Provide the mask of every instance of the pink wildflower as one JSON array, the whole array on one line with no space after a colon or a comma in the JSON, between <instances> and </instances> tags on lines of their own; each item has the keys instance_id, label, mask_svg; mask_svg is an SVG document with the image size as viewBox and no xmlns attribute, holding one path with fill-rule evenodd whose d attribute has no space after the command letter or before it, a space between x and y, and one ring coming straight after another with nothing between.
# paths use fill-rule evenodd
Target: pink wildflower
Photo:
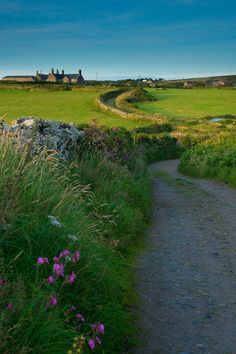
<instances>
[{"instance_id":1,"label":"pink wildflower","mask_svg":"<svg viewBox=\"0 0 236 354\"><path fill-rule=\"evenodd\" d=\"M76 318L83 322L85 321L85 320L84 316L79 313L77 313L76 316Z\"/></svg>"},{"instance_id":2,"label":"pink wildflower","mask_svg":"<svg viewBox=\"0 0 236 354\"><path fill-rule=\"evenodd\" d=\"M55 279L51 274L47 279L47 281L49 284L54 283Z\"/></svg>"},{"instance_id":3,"label":"pink wildflower","mask_svg":"<svg viewBox=\"0 0 236 354\"><path fill-rule=\"evenodd\" d=\"M43 258L44 257L39 257L37 260L37 264L40 265L45 264L43 263L49 264L48 258L47 257Z\"/></svg>"},{"instance_id":4,"label":"pink wildflower","mask_svg":"<svg viewBox=\"0 0 236 354\"><path fill-rule=\"evenodd\" d=\"M41 265L44 264L44 258L40 257L37 259L37 264Z\"/></svg>"},{"instance_id":5,"label":"pink wildflower","mask_svg":"<svg viewBox=\"0 0 236 354\"><path fill-rule=\"evenodd\" d=\"M58 304L58 300L57 300L56 296L51 296L49 303L51 306L56 306Z\"/></svg>"},{"instance_id":6,"label":"pink wildflower","mask_svg":"<svg viewBox=\"0 0 236 354\"><path fill-rule=\"evenodd\" d=\"M63 264L59 264L57 263L53 265L53 270L56 276L60 277L61 275L63 278L64 274L64 266Z\"/></svg>"},{"instance_id":7,"label":"pink wildflower","mask_svg":"<svg viewBox=\"0 0 236 354\"><path fill-rule=\"evenodd\" d=\"M72 257L72 260L75 264L80 258L80 252L78 251L76 251Z\"/></svg>"},{"instance_id":8,"label":"pink wildflower","mask_svg":"<svg viewBox=\"0 0 236 354\"><path fill-rule=\"evenodd\" d=\"M98 337L96 337L95 340L97 344L101 345L102 343L100 338Z\"/></svg>"},{"instance_id":9,"label":"pink wildflower","mask_svg":"<svg viewBox=\"0 0 236 354\"><path fill-rule=\"evenodd\" d=\"M73 282L75 281L76 276L75 272L73 272L67 277L67 281L70 285L74 283Z\"/></svg>"},{"instance_id":10,"label":"pink wildflower","mask_svg":"<svg viewBox=\"0 0 236 354\"><path fill-rule=\"evenodd\" d=\"M13 309L13 304L12 303L8 303L6 306L6 308L10 311L14 310Z\"/></svg>"},{"instance_id":11,"label":"pink wildflower","mask_svg":"<svg viewBox=\"0 0 236 354\"><path fill-rule=\"evenodd\" d=\"M104 334L105 330L105 327L102 323L98 322L99 323L92 324L91 327L95 332Z\"/></svg>"},{"instance_id":12,"label":"pink wildflower","mask_svg":"<svg viewBox=\"0 0 236 354\"><path fill-rule=\"evenodd\" d=\"M88 344L90 349L93 350L95 349L96 345L96 344L94 339L89 339Z\"/></svg>"},{"instance_id":13,"label":"pink wildflower","mask_svg":"<svg viewBox=\"0 0 236 354\"><path fill-rule=\"evenodd\" d=\"M70 255L70 251L69 250L65 250L61 252L59 256L59 258L62 258Z\"/></svg>"},{"instance_id":14,"label":"pink wildflower","mask_svg":"<svg viewBox=\"0 0 236 354\"><path fill-rule=\"evenodd\" d=\"M59 257L54 257L53 260L56 264L57 263L60 261Z\"/></svg>"},{"instance_id":15,"label":"pink wildflower","mask_svg":"<svg viewBox=\"0 0 236 354\"><path fill-rule=\"evenodd\" d=\"M5 282L4 278L0 278L0 285L6 284L5 283Z\"/></svg>"}]
</instances>

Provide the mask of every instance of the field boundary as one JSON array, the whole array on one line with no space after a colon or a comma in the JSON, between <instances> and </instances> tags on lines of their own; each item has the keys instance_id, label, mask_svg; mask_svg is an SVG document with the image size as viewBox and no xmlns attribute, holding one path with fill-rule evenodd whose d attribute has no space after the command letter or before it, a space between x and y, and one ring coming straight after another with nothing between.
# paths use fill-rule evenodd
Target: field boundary
<instances>
[{"instance_id":1,"label":"field boundary","mask_svg":"<svg viewBox=\"0 0 236 354\"><path fill-rule=\"evenodd\" d=\"M129 106L127 102L127 111L120 109L121 100L122 101L126 101L128 97L132 95L133 91L128 90L124 90L120 89L122 90L114 90L99 94L97 98L96 99L96 103L102 111L106 112L110 112L117 116L121 118L133 120L142 121L146 123L149 121L155 123L159 122L163 122L165 119L164 117L145 114L136 113L132 112L128 112ZM113 98L116 104L118 103L119 107L113 107L107 102Z\"/></svg>"}]
</instances>

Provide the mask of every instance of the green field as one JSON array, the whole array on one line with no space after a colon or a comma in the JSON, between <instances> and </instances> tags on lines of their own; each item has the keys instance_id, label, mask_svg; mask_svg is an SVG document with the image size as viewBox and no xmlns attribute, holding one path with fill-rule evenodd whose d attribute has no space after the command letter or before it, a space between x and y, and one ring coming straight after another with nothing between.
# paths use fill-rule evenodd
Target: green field
<instances>
[{"instance_id":1,"label":"green field","mask_svg":"<svg viewBox=\"0 0 236 354\"><path fill-rule=\"evenodd\" d=\"M95 101L96 97L101 91L88 90L74 91L52 91L34 92L25 90L9 89L0 89L0 118L7 113L5 120L9 122L19 117L28 116L36 116L45 119L49 119L60 120L65 122L84 123L88 123L95 119L99 125L114 126L124 126L127 128L132 128L136 126L143 125L136 121L128 120L116 117L109 113L104 113L96 106Z\"/></svg>"},{"instance_id":2,"label":"green field","mask_svg":"<svg viewBox=\"0 0 236 354\"><path fill-rule=\"evenodd\" d=\"M150 89L149 92L158 100L150 103L139 103L135 106L145 112L162 114L170 118L194 119L201 118L208 116L217 116L227 114L236 114L236 89L170 89L161 91L156 89Z\"/></svg>"}]
</instances>

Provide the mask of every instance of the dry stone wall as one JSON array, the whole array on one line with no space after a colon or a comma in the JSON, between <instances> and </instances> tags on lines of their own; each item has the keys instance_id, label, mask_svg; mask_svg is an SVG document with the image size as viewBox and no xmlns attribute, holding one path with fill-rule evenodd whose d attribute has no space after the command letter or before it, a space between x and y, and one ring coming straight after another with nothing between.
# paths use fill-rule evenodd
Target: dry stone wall
<instances>
[{"instance_id":1,"label":"dry stone wall","mask_svg":"<svg viewBox=\"0 0 236 354\"><path fill-rule=\"evenodd\" d=\"M78 129L73 123L63 123L51 120L43 120L36 117L23 117L18 119L11 125L7 125L4 121L0 122L0 132L1 136L6 136L10 138L21 146L23 147L30 143L31 145L32 154L36 153L43 148L46 148L50 150L54 150L57 155L64 160L68 159L71 152L78 148L78 146L84 134L82 130Z\"/></svg>"}]
</instances>

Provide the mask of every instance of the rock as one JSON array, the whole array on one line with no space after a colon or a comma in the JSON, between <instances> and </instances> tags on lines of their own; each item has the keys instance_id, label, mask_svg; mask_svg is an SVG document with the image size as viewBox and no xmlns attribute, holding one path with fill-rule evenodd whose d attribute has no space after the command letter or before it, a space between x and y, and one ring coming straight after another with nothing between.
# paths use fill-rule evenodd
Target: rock
<instances>
[{"instance_id":1,"label":"rock","mask_svg":"<svg viewBox=\"0 0 236 354\"><path fill-rule=\"evenodd\" d=\"M43 120L36 117L22 117L17 119L13 125L7 125L3 122L0 122L0 134L9 136L16 143L23 147L31 142L32 142L31 153L33 155L43 148L54 150L57 155L62 159L67 160L71 152L78 148L79 142L84 135L83 131L79 130L73 123L68 124L50 120Z\"/></svg>"}]
</instances>

